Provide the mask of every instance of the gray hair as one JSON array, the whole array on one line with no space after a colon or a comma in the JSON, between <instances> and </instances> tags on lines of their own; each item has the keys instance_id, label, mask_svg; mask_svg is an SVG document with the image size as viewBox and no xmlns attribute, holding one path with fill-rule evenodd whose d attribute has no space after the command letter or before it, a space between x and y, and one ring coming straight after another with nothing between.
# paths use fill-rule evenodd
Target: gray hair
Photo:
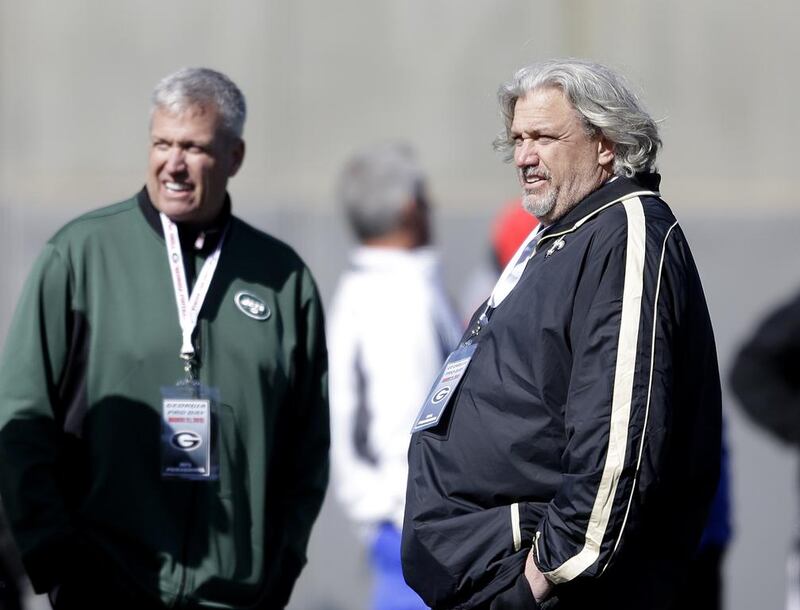
<instances>
[{"instance_id":1,"label":"gray hair","mask_svg":"<svg viewBox=\"0 0 800 610\"><path fill-rule=\"evenodd\" d=\"M403 211L409 201L418 197L424 180L424 176L411 147L401 142L386 142L362 150L352 157L345 166L339 181L338 198L357 237L361 240L382 236L398 227L402 218Z\"/></svg>"},{"instance_id":2,"label":"gray hair","mask_svg":"<svg viewBox=\"0 0 800 610\"><path fill-rule=\"evenodd\" d=\"M213 106L219 113L222 129L228 134L241 139L246 115L246 101L241 91L225 74L206 68L183 68L162 78L156 86L151 97L151 115L158 108L168 109L172 112L179 113L193 106Z\"/></svg>"},{"instance_id":3,"label":"gray hair","mask_svg":"<svg viewBox=\"0 0 800 610\"><path fill-rule=\"evenodd\" d=\"M647 112L622 75L603 65L575 59L559 59L545 61L519 69L511 80L500 86L498 96L505 128L494 141L495 149L503 152L509 161L513 156L513 140L510 132L517 100L537 88L555 87L561 90L580 116L588 133L592 136L601 135L614 145L613 171L615 175L630 177L637 173L655 171L656 156L662 143L656 122Z\"/></svg>"}]
</instances>

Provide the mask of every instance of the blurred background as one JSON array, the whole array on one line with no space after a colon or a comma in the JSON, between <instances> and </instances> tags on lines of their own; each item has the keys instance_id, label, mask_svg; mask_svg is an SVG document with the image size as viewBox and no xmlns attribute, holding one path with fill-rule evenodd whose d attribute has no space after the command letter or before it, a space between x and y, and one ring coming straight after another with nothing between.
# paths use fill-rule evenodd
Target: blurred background
<instances>
[{"instance_id":1,"label":"blurred background","mask_svg":"<svg viewBox=\"0 0 800 610\"><path fill-rule=\"evenodd\" d=\"M182 66L208 66L228 73L248 98L247 155L243 169L230 185L235 211L253 224L293 244L316 274L324 299L329 300L352 241L333 202L333 187L343 161L357 148L384 138L401 137L415 146L429 174L438 243L442 248L448 287L458 297L462 279L487 256L490 219L518 191L514 173L490 147L501 126L495 98L497 86L523 64L553 56L577 56L608 63L626 73L655 117L663 119L662 194L676 213L692 245L714 322L723 377L727 374L734 351L764 311L800 287L800 206L790 184L795 181L800 127L797 117L800 77L791 66L800 53L800 4L795 0L732 3L722 0L604 0L407 0L400 2L289 0L214 2L203 0L112 2L101 0L0 0L0 340L4 339L23 280L45 240L65 221L84 211L129 197L144 185L149 95L158 78ZM732 458L735 537L726 562L727 607L733 610L783 607L785 557L794 537L797 513L796 454L774 442L744 419L726 387L725 407ZM312 538L308 565L293 596L292 610L360 610L365 607L369 572L351 527L330 493Z\"/></svg>"}]
</instances>

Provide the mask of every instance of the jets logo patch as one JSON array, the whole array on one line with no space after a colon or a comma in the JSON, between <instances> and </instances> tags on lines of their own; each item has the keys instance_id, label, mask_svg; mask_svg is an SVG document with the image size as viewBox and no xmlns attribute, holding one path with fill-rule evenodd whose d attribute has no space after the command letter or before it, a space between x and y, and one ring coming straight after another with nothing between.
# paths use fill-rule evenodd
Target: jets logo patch
<instances>
[{"instance_id":1,"label":"jets logo patch","mask_svg":"<svg viewBox=\"0 0 800 610\"><path fill-rule=\"evenodd\" d=\"M238 309L247 316L260 321L266 320L271 316L271 311L265 302L254 294L244 291L240 291L234 296L234 301Z\"/></svg>"}]
</instances>

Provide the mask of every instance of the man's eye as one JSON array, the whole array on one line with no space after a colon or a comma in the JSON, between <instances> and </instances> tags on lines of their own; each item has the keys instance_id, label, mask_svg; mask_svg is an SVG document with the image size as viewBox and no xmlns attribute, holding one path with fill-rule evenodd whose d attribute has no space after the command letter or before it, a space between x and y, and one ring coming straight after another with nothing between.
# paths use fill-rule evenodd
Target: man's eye
<instances>
[{"instance_id":1,"label":"man's eye","mask_svg":"<svg viewBox=\"0 0 800 610\"><path fill-rule=\"evenodd\" d=\"M153 148L160 151L164 151L168 150L169 146L166 142L162 142L158 141L160 142L154 142L153 144Z\"/></svg>"},{"instance_id":2,"label":"man's eye","mask_svg":"<svg viewBox=\"0 0 800 610\"><path fill-rule=\"evenodd\" d=\"M202 146L198 145L192 145L187 148L188 152L195 154L201 154L206 152L206 148Z\"/></svg>"},{"instance_id":3,"label":"man's eye","mask_svg":"<svg viewBox=\"0 0 800 610\"><path fill-rule=\"evenodd\" d=\"M516 136L513 138L513 142L514 146L518 147L522 145L523 141L523 138L520 136Z\"/></svg>"}]
</instances>

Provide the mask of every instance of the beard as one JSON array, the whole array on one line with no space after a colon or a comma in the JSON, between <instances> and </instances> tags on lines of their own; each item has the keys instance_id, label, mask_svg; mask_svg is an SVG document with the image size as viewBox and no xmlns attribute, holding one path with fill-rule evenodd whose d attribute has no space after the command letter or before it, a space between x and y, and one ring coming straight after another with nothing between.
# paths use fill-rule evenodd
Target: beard
<instances>
[{"instance_id":1,"label":"beard","mask_svg":"<svg viewBox=\"0 0 800 610\"><path fill-rule=\"evenodd\" d=\"M548 216L553 210L556 204L558 197L558 188L553 188L551 180L551 174L545 166L541 165L537 168L529 167L519 170L519 177L523 187L523 194L522 203L523 207L526 211L539 219ZM525 177L537 177L547 182L545 185L548 188L543 193L540 185L537 191L530 191L525 189Z\"/></svg>"},{"instance_id":2,"label":"beard","mask_svg":"<svg viewBox=\"0 0 800 610\"><path fill-rule=\"evenodd\" d=\"M529 213L538 218L544 217L550 214L553 210L557 201L558 193L556 189L550 188L546 193L540 194L536 194L526 191L523 193L522 204L525 210Z\"/></svg>"}]
</instances>

